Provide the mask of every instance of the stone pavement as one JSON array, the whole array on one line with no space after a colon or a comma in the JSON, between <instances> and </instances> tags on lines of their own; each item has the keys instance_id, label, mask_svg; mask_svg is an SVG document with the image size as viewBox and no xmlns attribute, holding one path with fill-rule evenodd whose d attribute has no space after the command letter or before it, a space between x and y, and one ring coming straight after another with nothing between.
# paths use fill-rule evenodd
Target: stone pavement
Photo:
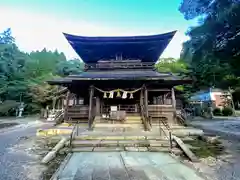
<instances>
[{"instance_id":1,"label":"stone pavement","mask_svg":"<svg viewBox=\"0 0 240 180\"><path fill-rule=\"evenodd\" d=\"M142 152L82 152L80 153L73 153L69 160L62 166L54 179L63 180L128 180L205 180L197 174L196 171L186 166L166 153Z\"/></svg>"}]
</instances>

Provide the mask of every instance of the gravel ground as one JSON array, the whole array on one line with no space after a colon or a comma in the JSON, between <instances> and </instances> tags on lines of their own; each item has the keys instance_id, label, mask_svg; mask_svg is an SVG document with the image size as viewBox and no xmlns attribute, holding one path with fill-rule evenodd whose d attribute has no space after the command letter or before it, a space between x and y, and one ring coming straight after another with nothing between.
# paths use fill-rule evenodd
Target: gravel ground
<instances>
[{"instance_id":1,"label":"gravel ground","mask_svg":"<svg viewBox=\"0 0 240 180\"><path fill-rule=\"evenodd\" d=\"M5 128L1 129L0 134L0 180L36 180L38 176L40 176L41 172L44 171L44 167L38 165L38 160L39 156L35 154L32 150L35 140L36 129L40 127L42 124L34 119L29 119L23 120L13 120L20 124L9 128ZM1 120L0 123L5 123L9 120Z\"/></svg>"},{"instance_id":2,"label":"gravel ground","mask_svg":"<svg viewBox=\"0 0 240 180\"><path fill-rule=\"evenodd\" d=\"M209 177L214 180L240 180L240 118L229 118L225 120L224 119L220 120L210 120L192 121L191 124L204 130L206 134L213 135L219 135L220 139L225 147L226 153L216 158L210 157L202 160L202 162L194 165L201 172Z\"/></svg>"}]
</instances>

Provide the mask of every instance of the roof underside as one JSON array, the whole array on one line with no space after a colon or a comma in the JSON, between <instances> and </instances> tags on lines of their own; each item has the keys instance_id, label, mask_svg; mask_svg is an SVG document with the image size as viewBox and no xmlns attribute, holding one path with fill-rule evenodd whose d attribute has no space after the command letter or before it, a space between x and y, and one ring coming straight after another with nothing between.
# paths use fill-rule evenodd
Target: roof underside
<instances>
[{"instance_id":1,"label":"roof underside","mask_svg":"<svg viewBox=\"0 0 240 180\"><path fill-rule=\"evenodd\" d=\"M108 60L114 59L118 56L120 56L124 59L134 60L138 59L143 61L141 62L156 62L171 40L176 32L177 31L173 31L168 33L156 35L146 36L140 36L118 37L89 37L77 36L64 33L66 38L76 52L86 64L92 63L96 63L100 60Z\"/></svg>"}]
</instances>

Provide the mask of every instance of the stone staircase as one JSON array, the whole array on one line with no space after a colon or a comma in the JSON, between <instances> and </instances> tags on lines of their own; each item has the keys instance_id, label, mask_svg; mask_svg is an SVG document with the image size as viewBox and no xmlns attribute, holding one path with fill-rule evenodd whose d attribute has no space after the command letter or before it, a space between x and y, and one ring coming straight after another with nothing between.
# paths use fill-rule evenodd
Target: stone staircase
<instances>
[{"instance_id":1,"label":"stone staircase","mask_svg":"<svg viewBox=\"0 0 240 180\"><path fill-rule=\"evenodd\" d=\"M160 136L159 132L154 132L144 131L142 120L140 116L135 115L133 116L127 116L126 121L123 122L119 121L105 121L100 118L96 118L95 126L93 131L86 131L74 136L71 144L72 152L76 152L93 151L101 152L124 151L137 151L144 152L148 151L157 152L169 152L174 151L174 153L182 153L176 146L176 142L172 142L172 149L170 149L170 143L169 138L165 136Z\"/></svg>"}]
</instances>

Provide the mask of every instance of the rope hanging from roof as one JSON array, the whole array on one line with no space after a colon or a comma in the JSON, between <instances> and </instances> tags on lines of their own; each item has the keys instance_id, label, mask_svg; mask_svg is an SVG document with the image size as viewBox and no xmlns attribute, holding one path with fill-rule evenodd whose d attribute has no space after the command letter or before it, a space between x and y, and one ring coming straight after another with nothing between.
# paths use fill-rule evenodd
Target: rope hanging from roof
<instances>
[{"instance_id":1,"label":"rope hanging from roof","mask_svg":"<svg viewBox=\"0 0 240 180\"><path fill-rule=\"evenodd\" d=\"M103 98L112 98L114 97L114 93L117 93L116 97L120 98L121 97L123 98L121 99L126 99L128 94L130 94L130 99L133 99L133 94L142 89L142 87L131 91L127 91L122 89L116 89L108 91L103 90L96 87L93 87L100 92L104 93Z\"/></svg>"}]
</instances>

